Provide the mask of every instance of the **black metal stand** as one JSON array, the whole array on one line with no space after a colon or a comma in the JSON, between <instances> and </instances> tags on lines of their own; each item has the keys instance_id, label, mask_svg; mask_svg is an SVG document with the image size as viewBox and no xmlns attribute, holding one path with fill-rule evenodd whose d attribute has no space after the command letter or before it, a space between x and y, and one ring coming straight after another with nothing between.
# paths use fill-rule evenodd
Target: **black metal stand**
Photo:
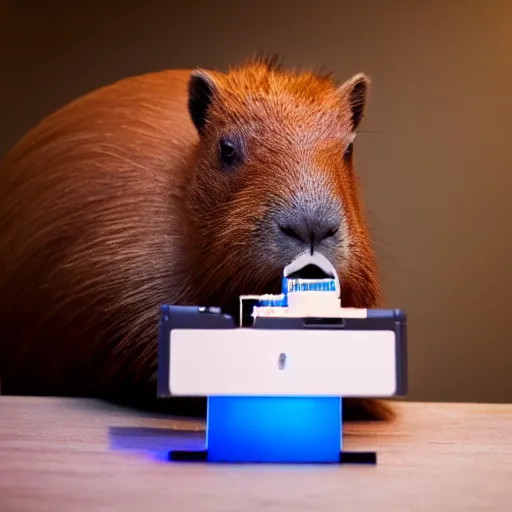
<instances>
[{"instance_id":1,"label":"black metal stand","mask_svg":"<svg viewBox=\"0 0 512 512\"><path fill-rule=\"evenodd\" d=\"M342 451L339 455L339 460L333 463L336 464L368 464L375 465L377 462L377 457L376 452L348 452ZM177 462L208 462L208 450L192 451L181 451L177 450L169 452L169 460ZM230 464L262 464L258 461L254 461L234 462L226 459L225 463ZM324 462L319 463L311 463L314 464L327 464ZM216 461L216 463L224 463L221 461ZM291 464L285 461L283 464ZM308 464L308 462L304 462L301 464Z\"/></svg>"}]
</instances>

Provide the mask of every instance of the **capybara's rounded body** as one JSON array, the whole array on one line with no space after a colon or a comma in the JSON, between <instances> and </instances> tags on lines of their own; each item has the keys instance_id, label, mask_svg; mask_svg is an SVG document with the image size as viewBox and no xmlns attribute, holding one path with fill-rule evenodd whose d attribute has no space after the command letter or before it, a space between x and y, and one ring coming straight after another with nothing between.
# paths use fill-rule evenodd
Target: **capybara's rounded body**
<instances>
[{"instance_id":1,"label":"capybara's rounded body","mask_svg":"<svg viewBox=\"0 0 512 512\"><path fill-rule=\"evenodd\" d=\"M164 303L220 306L232 312L241 294L279 293L283 267L304 249L321 251L336 266L342 282L342 302L344 306L375 307L382 303L377 267L365 219L353 163L353 141L364 110L369 79L359 74L339 85L330 76L284 69L272 61L253 59L227 71L173 70L128 78L92 92L63 107L27 133L0 164L0 374L3 394L59 395L111 397L133 403L156 397L156 358L159 306ZM375 401L347 401L358 416L385 414Z\"/></svg>"}]
</instances>

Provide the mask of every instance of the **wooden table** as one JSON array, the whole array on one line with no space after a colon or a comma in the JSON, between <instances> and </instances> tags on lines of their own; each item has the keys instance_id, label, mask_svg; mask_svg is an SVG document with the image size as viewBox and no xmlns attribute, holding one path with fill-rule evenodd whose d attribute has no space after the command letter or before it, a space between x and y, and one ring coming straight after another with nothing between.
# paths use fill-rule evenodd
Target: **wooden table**
<instances>
[{"instance_id":1,"label":"wooden table","mask_svg":"<svg viewBox=\"0 0 512 512\"><path fill-rule=\"evenodd\" d=\"M139 414L91 400L0 397L0 512L147 511L199 512L208 511L330 511L470 511L475 510L512 511L512 405L482 405L398 403L399 419L390 425L380 424L346 425L346 449L378 450L379 462L378 466L215 466L169 463L163 459L169 447L197 445L203 441L203 425L199 422Z\"/></svg>"}]
</instances>

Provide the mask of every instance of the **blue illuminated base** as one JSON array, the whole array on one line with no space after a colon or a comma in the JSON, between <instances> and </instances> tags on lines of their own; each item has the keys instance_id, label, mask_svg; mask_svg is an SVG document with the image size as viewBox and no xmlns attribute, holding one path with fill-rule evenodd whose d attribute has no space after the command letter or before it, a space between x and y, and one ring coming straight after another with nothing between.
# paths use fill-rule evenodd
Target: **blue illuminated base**
<instances>
[{"instance_id":1,"label":"blue illuminated base","mask_svg":"<svg viewBox=\"0 0 512 512\"><path fill-rule=\"evenodd\" d=\"M342 451L342 399L334 397L321 398L313 397L208 397L206 433L206 450L193 452L171 451L168 458L174 461L197 461L219 463L307 463L325 464L354 463L376 463L376 456L375 452L350 453Z\"/></svg>"}]
</instances>

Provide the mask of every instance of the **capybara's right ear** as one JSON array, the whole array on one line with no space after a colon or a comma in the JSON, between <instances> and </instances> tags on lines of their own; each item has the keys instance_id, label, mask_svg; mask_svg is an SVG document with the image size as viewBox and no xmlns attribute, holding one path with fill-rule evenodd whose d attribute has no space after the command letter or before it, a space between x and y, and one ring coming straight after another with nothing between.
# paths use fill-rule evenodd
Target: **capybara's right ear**
<instances>
[{"instance_id":1,"label":"capybara's right ear","mask_svg":"<svg viewBox=\"0 0 512 512\"><path fill-rule=\"evenodd\" d=\"M200 69L197 69L191 72L188 89L188 105L189 113L194 124L200 135L203 134L207 119L208 110L215 95L218 89L216 79L213 74Z\"/></svg>"}]
</instances>

